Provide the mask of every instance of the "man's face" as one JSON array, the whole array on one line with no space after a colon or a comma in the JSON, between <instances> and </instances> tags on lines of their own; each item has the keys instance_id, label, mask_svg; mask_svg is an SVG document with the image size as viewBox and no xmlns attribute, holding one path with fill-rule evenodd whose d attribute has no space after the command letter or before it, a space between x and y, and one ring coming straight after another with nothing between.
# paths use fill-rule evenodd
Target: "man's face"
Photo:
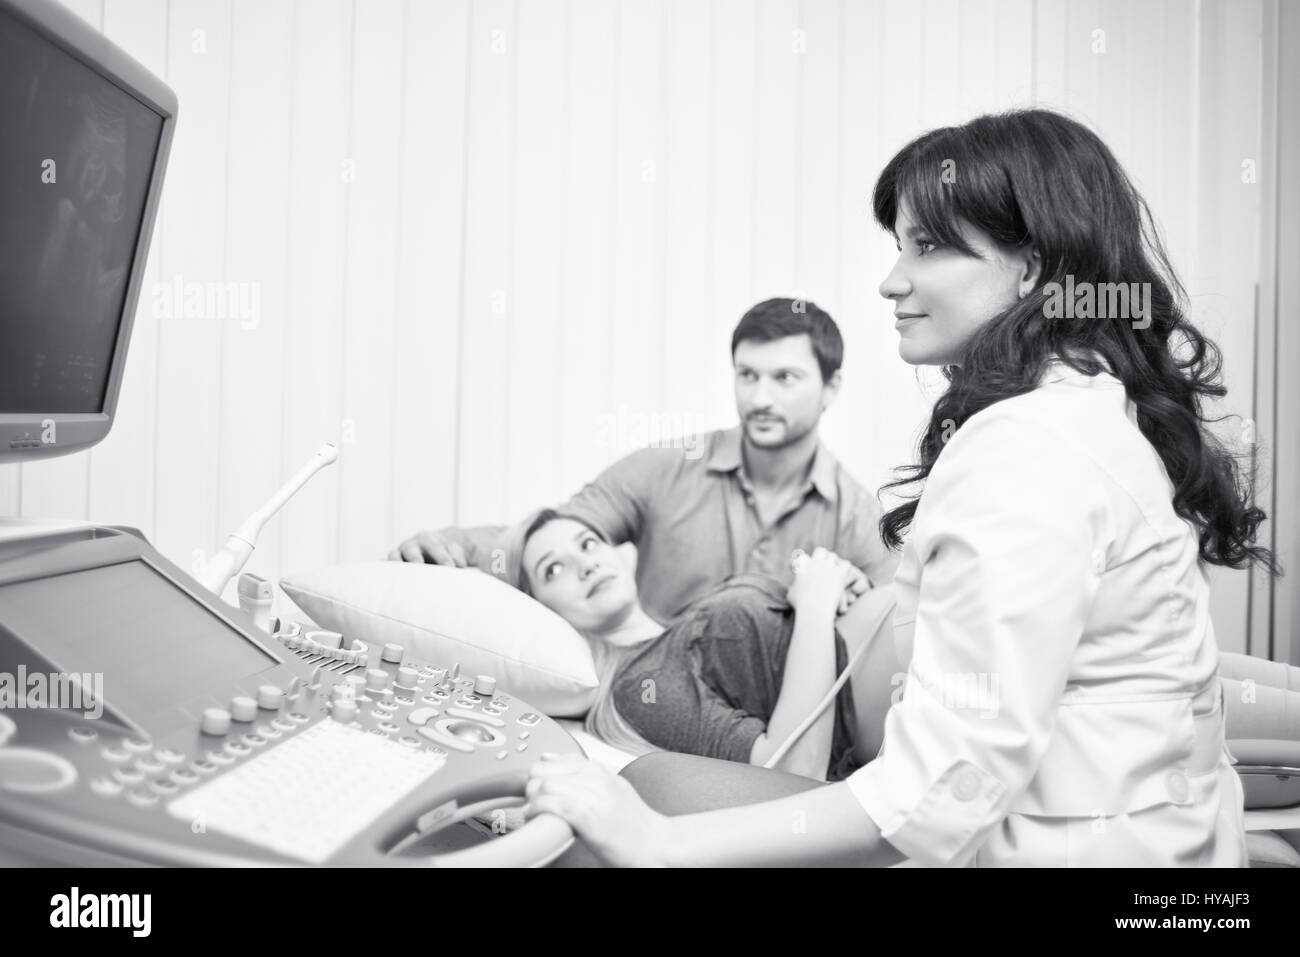
<instances>
[{"instance_id":1,"label":"man's face","mask_svg":"<svg viewBox=\"0 0 1300 957\"><path fill-rule=\"evenodd\" d=\"M816 428L821 414L834 398L839 386L839 371L827 382L823 382L809 335L801 334L769 341L745 340L737 345L733 357L737 410L748 440L757 448L778 449L795 443Z\"/></svg>"}]
</instances>

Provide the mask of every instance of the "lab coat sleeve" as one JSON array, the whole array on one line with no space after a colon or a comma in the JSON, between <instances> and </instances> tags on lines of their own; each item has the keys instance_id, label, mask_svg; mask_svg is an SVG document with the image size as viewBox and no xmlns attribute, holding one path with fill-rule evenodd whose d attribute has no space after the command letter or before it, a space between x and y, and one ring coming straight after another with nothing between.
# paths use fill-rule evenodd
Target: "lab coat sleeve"
<instances>
[{"instance_id":1,"label":"lab coat sleeve","mask_svg":"<svg viewBox=\"0 0 1300 957\"><path fill-rule=\"evenodd\" d=\"M972 417L954 436L932 469L911 531L921 572L911 658L901 700L888 711L881 755L848 779L849 787L890 843L918 863L936 866L964 866L1033 778L1051 735L1071 664L1098 587L1105 507L1101 471L1056 424L1022 409L992 407Z\"/></svg>"}]
</instances>

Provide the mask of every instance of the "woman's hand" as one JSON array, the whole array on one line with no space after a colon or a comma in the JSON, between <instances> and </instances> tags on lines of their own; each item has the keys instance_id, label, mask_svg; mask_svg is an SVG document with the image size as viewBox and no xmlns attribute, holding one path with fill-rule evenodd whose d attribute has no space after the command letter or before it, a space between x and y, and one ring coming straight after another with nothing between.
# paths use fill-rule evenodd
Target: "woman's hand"
<instances>
[{"instance_id":1,"label":"woman's hand","mask_svg":"<svg viewBox=\"0 0 1300 957\"><path fill-rule=\"evenodd\" d=\"M643 801L629 782L593 761L577 755L546 755L530 769L524 815L529 818L542 813L551 813L563 818L602 862L614 867L645 867L668 866L667 852L671 830L670 819L654 811Z\"/></svg>"},{"instance_id":2,"label":"woman's hand","mask_svg":"<svg viewBox=\"0 0 1300 957\"><path fill-rule=\"evenodd\" d=\"M795 575L787 596L797 614L824 614L832 618L846 610L852 599L864 590L865 578L856 567L824 548L819 547L809 556L798 550L791 562Z\"/></svg>"}]
</instances>

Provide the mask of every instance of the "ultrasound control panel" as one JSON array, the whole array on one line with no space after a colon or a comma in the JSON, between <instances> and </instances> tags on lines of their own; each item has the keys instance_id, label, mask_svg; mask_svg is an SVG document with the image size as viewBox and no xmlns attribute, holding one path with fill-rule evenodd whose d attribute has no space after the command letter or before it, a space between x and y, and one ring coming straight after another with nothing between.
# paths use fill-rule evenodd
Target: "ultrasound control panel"
<instances>
[{"instance_id":1,"label":"ultrasound control panel","mask_svg":"<svg viewBox=\"0 0 1300 957\"><path fill-rule=\"evenodd\" d=\"M73 532L0 538L0 848L48 863L137 863L171 865L533 865L546 863L567 848L573 837L564 823L545 814L523 825L518 812L528 767L544 752L579 752L577 744L555 722L498 686L492 675L461 675L457 663L416 661L406 649L288 622L268 636L249 616L216 600L143 540L127 530L97 527Z\"/></svg>"}]
</instances>

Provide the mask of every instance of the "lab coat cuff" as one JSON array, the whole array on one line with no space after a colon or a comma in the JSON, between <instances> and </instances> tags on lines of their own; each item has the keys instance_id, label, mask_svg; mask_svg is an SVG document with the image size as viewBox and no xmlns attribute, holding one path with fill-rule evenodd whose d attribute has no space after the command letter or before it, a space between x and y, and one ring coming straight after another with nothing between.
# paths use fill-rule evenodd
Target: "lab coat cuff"
<instances>
[{"instance_id":1,"label":"lab coat cuff","mask_svg":"<svg viewBox=\"0 0 1300 957\"><path fill-rule=\"evenodd\" d=\"M848 778L849 789L881 831L882 837L907 857L924 866L964 866L1001 815L995 810L1006 793L1005 785L993 775L965 760L956 761L913 802L904 801L890 789L890 771L887 760L877 759Z\"/></svg>"}]
</instances>

